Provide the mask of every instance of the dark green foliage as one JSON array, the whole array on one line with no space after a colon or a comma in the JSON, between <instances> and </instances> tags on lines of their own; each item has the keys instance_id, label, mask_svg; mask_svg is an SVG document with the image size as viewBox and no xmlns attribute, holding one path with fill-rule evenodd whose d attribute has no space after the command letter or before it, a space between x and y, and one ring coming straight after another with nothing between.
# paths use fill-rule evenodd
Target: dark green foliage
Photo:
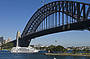
<instances>
[{"instance_id":1,"label":"dark green foliage","mask_svg":"<svg viewBox=\"0 0 90 59\"><path fill-rule=\"evenodd\" d=\"M64 47L59 45L57 46L52 45L48 47L47 50L50 51L57 51L66 52L67 51Z\"/></svg>"},{"instance_id":2,"label":"dark green foliage","mask_svg":"<svg viewBox=\"0 0 90 59\"><path fill-rule=\"evenodd\" d=\"M83 52L90 53L90 50L87 48L82 50L85 51Z\"/></svg>"},{"instance_id":3,"label":"dark green foliage","mask_svg":"<svg viewBox=\"0 0 90 59\"><path fill-rule=\"evenodd\" d=\"M15 46L14 45L13 43L6 43L8 44L4 44L2 45L3 49L10 49Z\"/></svg>"}]
</instances>

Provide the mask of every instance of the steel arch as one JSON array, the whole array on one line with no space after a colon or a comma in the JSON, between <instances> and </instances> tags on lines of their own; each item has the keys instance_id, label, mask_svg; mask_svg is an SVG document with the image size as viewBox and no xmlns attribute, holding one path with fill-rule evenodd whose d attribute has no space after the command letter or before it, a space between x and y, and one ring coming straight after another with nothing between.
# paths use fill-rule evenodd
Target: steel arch
<instances>
[{"instance_id":1,"label":"steel arch","mask_svg":"<svg viewBox=\"0 0 90 59\"><path fill-rule=\"evenodd\" d=\"M57 12L61 12L77 20L78 22L84 20L82 21L88 20L88 17L90 17L90 4L83 3L79 2L71 1L56 1L46 4L37 10L30 19L27 24L22 34L22 38L23 37L26 35L27 35L27 34L30 29L30 33L34 33L42 21L47 17L52 14ZM86 6L88 6L88 9L86 9ZM82 12L83 15L81 15Z\"/></svg>"}]
</instances>

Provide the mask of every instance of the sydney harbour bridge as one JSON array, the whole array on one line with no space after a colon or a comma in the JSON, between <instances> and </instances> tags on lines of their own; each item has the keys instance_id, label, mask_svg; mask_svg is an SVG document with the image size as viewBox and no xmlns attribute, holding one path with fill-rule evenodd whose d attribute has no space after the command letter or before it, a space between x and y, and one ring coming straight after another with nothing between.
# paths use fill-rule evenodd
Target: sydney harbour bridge
<instances>
[{"instance_id":1,"label":"sydney harbour bridge","mask_svg":"<svg viewBox=\"0 0 90 59\"><path fill-rule=\"evenodd\" d=\"M54 1L52 2L51 2L47 4L46 4L37 10L32 16L29 20L27 24L26 25L25 30L24 28L22 35L21 33L21 38L19 40L19 45L23 47L28 46L31 40L31 39L42 36L54 33L66 31L77 30L90 30L90 4L88 3L81 2L71 1ZM15 44L15 41L11 41L14 42Z\"/></svg>"}]
</instances>

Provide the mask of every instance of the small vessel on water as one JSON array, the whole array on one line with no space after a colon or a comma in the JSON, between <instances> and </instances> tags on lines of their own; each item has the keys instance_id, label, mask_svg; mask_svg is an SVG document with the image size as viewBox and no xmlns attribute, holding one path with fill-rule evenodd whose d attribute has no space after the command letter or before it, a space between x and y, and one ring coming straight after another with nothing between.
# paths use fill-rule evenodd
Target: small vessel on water
<instances>
[{"instance_id":1,"label":"small vessel on water","mask_svg":"<svg viewBox=\"0 0 90 59\"><path fill-rule=\"evenodd\" d=\"M30 47L14 47L11 49L11 53L36 53L40 51L35 49L36 48Z\"/></svg>"},{"instance_id":2,"label":"small vessel on water","mask_svg":"<svg viewBox=\"0 0 90 59\"><path fill-rule=\"evenodd\" d=\"M11 50L11 53L36 53L40 51L30 46L26 47L20 47L19 44L19 40L18 40L20 37L20 32L18 30L16 37L17 43L15 48L14 46Z\"/></svg>"}]
</instances>

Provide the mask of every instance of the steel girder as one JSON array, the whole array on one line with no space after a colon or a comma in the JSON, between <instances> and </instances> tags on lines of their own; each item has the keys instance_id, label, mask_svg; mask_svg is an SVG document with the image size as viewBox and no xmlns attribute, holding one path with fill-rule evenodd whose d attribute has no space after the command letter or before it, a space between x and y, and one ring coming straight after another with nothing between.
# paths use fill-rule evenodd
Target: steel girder
<instances>
[{"instance_id":1,"label":"steel girder","mask_svg":"<svg viewBox=\"0 0 90 59\"><path fill-rule=\"evenodd\" d=\"M78 22L83 21L90 20L89 16L90 18L90 4L83 3L79 2L69 1L55 1L47 4L46 4L37 10L30 19L27 24L22 34L22 36L23 38L26 34L27 36L29 32L29 35L31 33L35 33L37 28L38 28L38 27L42 22L43 20L52 14L58 12L62 12L62 13L67 15L71 17L77 21ZM64 18L63 22L65 20Z\"/></svg>"}]
</instances>

